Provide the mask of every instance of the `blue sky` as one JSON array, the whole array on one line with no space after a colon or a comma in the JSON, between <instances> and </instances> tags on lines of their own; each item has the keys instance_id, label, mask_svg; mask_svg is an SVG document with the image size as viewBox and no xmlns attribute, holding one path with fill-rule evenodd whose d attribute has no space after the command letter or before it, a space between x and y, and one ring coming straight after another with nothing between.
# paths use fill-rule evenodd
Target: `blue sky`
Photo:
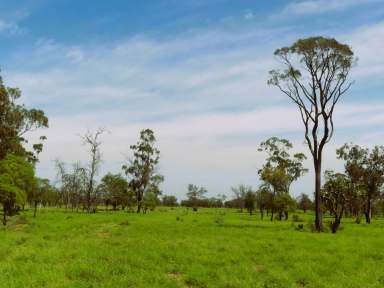
<instances>
[{"instance_id":1,"label":"blue sky","mask_svg":"<svg viewBox=\"0 0 384 288\"><path fill-rule=\"evenodd\" d=\"M121 165L142 128L152 128L157 135L162 156L160 169L166 178L163 188L165 193L183 197L188 183L206 186L212 195L223 193L230 195L230 186L241 183L258 186L257 168L261 167L264 156L257 152L257 144L271 136L286 137L295 143L296 150L308 152L303 142L302 128L295 107L275 89L267 86L268 71L279 65L272 55L275 49L292 43L298 38L316 35L333 37L352 46L359 60L351 75L355 83L338 107L336 119L336 134L326 153L324 168L341 169L343 165L335 159L334 149L348 141L369 146L383 143L384 104L382 91L384 87L384 0L349 0L247 1L203 0L187 1L166 0L152 1L46 1L42 0L20 1L0 1L0 66L7 85L21 87L24 103L44 109L50 118L50 128L45 132L48 140L37 169L40 176L56 179L52 161L57 158L69 163L87 160L85 150L78 135L101 126L110 130L103 138L103 162L100 175L107 171L120 172ZM292 194L312 193L312 171L293 186Z\"/></svg>"}]
</instances>

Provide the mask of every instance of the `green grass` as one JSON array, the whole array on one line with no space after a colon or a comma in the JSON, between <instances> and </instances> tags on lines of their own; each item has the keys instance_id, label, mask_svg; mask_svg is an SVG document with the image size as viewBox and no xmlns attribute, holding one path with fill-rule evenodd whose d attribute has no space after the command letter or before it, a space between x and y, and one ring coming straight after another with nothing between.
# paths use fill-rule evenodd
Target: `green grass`
<instances>
[{"instance_id":1,"label":"green grass","mask_svg":"<svg viewBox=\"0 0 384 288\"><path fill-rule=\"evenodd\" d=\"M318 234L307 231L303 232L296 231L291 221L271 223L267 220L261 221L258 215L251 216L231 210L201 209L196 213L182 208L174 209L161 208L146 215L121 212L101 212L89 215L50 209L39 211L37 218L33 218L31 210L12 218L7 228L0 231L0 287L229 287L384 287L384 220L374 220L372 225L353 224L351 220L345 220L341 231L335 235L328 233ZM299 214L307 220L311 217Z\"/></svg>"}]
</instances>

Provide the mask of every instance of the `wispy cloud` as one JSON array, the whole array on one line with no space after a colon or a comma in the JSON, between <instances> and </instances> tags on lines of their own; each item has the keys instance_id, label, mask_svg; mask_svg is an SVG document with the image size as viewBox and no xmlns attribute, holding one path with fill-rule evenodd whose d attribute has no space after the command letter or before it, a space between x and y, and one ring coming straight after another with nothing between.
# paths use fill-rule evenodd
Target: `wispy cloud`
<instances>
[{"instance_id":1,"label":"wispy cloud","mask_svg":"<svg viewBox=\"0 0 384 288\"><path fill-rule=\"evenodd\" d=\"M384 35L384 21L374 24L365 26L358 29L353 32L345 37L346 41L350 44L359 60L357 67L353 70L355 70L355 75L362 77L378 76L382 78L384 77L384 47L383 43Z\"/></svg>"},{"instance_id":2,"label":"wispy cloud","mask_svg":"<svg viewBox=\"0 0 384 288\"><path fill-rule=\"evenodd\" d=\"M375 3L384 2L381 0L306 0L302 1L297 1L289 4L283 9L282 15L306 15L319 14L329 12L334 12L346 10L357 6Z\"/></svg>"},{"instance_id":3,"label":"wispy cloud","mask_svg":"<svg viewBox=\"0 0 384 288\"><path fill-rule=\"evenodd\" d=\"M0 20L0 33L6 33L13 34L17 34L22 32L22 30L18 25L18 24L1 19Z\"/></svg>"},{"instance_id":4,"label":"wispy cloud","mask_svg":"<svg viewBox=\"0 0 384 288\"><path fill-rule=\"evenodd\" d=\"M136 141L140 128L154 128L162 152L161 169L166 177L164 188L167 193L182 195L187 184L193 182L207 186L213 194L226 192L231 185L241 182L257 184L256 168L262 164L262 158L257 152L257 145L261 140L274 135L283 136L294 140L300 150L306 151L298 112L294 106L275 89L267 86L268 71L276 66L272 53L274 49L300 36L291 31L264 29L230 32L217 29L190 32L176 37L161 40L142 36L138 36L108 44L90 45L85 44L67 45L48 39L39 40L35 46L19 50L12 55L13 69L4 73L8 84L20 87L28 104L40 107L47 111L51 121L46 148L42 155L39 170L42 176L53 177L52 160L59 157L68 162L79 160L86 161L86 155L76 134L84 132L87 128L106 127L112 132L103 139L104 170L120 171L120 167L130 144ZM372 134L373 130L384 121L384 107L382 101L361 105L345 98L343 104L337 108L336 129L341 132L347 129L360 129L365 131L353 132L346 136L341 133L336 135L334 145L357 138L379 140L380 135ZM375 41L369 46L379 50L380 38L383 24L379 23L344 36L347 42L352 44L361 60L361 65L368 72L377 64L371 56L381 52L370 53L363 43L367 41ZM325 156L330 159L333 151ZM362 71L356 78L363 77Z\"/></svg>"}]
</instances>

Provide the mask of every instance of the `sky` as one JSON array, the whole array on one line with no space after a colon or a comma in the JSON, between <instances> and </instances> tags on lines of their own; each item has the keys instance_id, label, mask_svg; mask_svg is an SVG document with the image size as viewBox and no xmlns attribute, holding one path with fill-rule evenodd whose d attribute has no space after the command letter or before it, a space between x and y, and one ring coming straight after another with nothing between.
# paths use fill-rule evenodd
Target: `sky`
<instances>
[{"instance_id":1,"label":"sky","mask_svg":"<svg viewBox=\"0 0 384 288\"><path fill-rule=\"evenodd\" d=\"M161 153L159 172L166 176L162 187L163 193L183 199L188 183L205 186L211 196L225 194L231 197L231 187L240 184L259 186L257 170L262 167L265 156L256 150L260 142L272 136L284 137L294 143L294 150L310 154L303 140L303 127L296 107L275 88L267 85L268 71L280 66L273 54L275 49L292 44L297 39L312 36L332 37L351 46L359 60L350 73L354 84L338 105L335 112L335 135L326 148L323 168L342 171L343 165L335 157L335 149L347 141L368 147L383 144L384 134L384 0L300 0L296 1L204 0L185 1L169 0L145 1L16 0L0 2L0 59L1 75L8 86L21 88L23 94L21 101L28 106L43 109L49 118L50 128L30 135L31 139L42 133L48 137L37 167L37 175L55 181L54 159L59 159L69 164L78 161L87 163L88 155L79 135L102 126L109 131L102 136L102 162L98 177L108 172L120 173L122 165L130 155L129 146L138 141L139 131L146 128L154 130ZM313 191L313 169L309 159L305 164L311 171L292 186L291 194L296 196L303 192L311 195Z\"/></svg>"}]
</instances>

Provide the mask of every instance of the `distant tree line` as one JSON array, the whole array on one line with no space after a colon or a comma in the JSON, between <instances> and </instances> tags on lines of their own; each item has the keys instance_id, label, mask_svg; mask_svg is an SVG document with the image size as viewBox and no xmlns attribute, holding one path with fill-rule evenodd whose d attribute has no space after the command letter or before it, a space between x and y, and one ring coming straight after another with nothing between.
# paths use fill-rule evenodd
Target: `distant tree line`
<instances>
[{"instance_id":1,"label":"distant tree line","mask_svg":"<svg viewBox=\"0 0 384 288\"><path fill-rule=\"evenodd\" d=\"M317 232L323 231L323 213L333 217L329 227L336 233L344 217L354 217L356 224L364 219L367 224L371 223L374 216L384 212L384 146L376 146L371 149L352 144L346 144L336 150L337 158L344 161L344 172L322 171L324 147L331 141L334 131L334 114L336 106L352 85L348 75L356 60L352 48L331 38L319 37L310 37L298 40L290 46L277 49L274 54L280 60L281 68L270 71L269 84L275 86L297 106L304 128L304 138L309 150L315 174L313 199L306 194L302 194L296 199L291 196L291 185L309 170L303 166L307 157L302 153L292 153L293 144L284 138L272 137L261 143L257 150L266 156L264 164L257 172L261 183L257 189L244 185L231 188L235 196L227 201L225 196L207 197L207 189L193 184L188 184L186 198L179 203L196 211L199 207L236 208L241 211L245 210L251 215L258 210L262 219L266 216L271 220L288 220L290 212L298 208L304 211L313 210L315 215L314 227ZM35 176L35 167L46 137L41 135L36 143L29 143L26 135L31 131L48 127L48 119L43 111L35 108L29 109L18 102L22 92L17 88L7 87L0 76L0 200L3 210L3 224L27 204L34 209L34 217L39 205L60 207L94 214L101 206L107 210L126 210L146 213L158 205L179 206L176 196L164 195L160 188L164 178L158 171L160 152L156 145L156 139L153 131L149 129L142 130L137 143L130 146L132 157L127 160L120 173L107 173L98 182L98 175L101 162L101 138L106 131L102 129L85 133L81 138L89 153L89 162L83 165L79 162L71 165L56 160L57 182L53 184L47 179L41 179Z\"/></svg>"},{"instance_id":2,"label":"distant tree line","mask_svg":"<svg viewBox=\"0 0 384 288\"><path fill-rule=\"evenodd\" d=\"M136 205L136 211L145 213L161 203L160 196L162 192L159 186L165 178L156 171L160 153L156 146L156 139L152 130L148 129L141 130L139 141L130 147L133 155L122 168L122 173L113 174L109 173L103 176L100 181L96 181L102 159L100 148L102 144L101 137L105 130L99 129L93 132L89 131L81 136L84 144L88 148L89 160L84 166L79 162L68 166L64 162L57 160L55 165L57 172L57 182L53 184L47 179L41 179L35 176L35 165L38 161L38 157L42 150L46 136L40 136L36 143L29 143L26 137L27 133L42 128L48 128L48 119L43 111L38 109L29 109L24 105L18 102L22 92L17 88L7 87L0 76L0 200L3 210L3 224L5 225L8 217L13 216L27 204L34 209L34 217L39 206L46 206L61 207L78 211L96 212L101 205L107 209L132 209ZM172 198L168 198L168 204L176 202Z\"/></svg>"}]
</instances>

